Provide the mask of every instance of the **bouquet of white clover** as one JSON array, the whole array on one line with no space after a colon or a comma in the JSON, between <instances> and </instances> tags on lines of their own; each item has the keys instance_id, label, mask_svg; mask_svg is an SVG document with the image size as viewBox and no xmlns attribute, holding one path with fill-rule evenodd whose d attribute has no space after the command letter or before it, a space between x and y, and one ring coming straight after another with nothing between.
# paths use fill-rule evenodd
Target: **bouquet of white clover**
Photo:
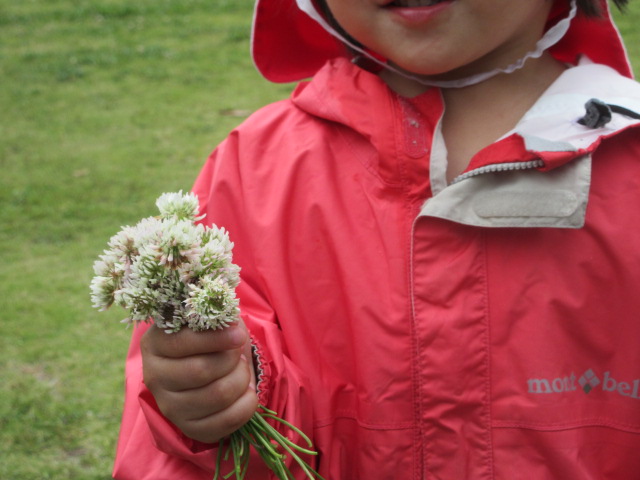
<instances>
[{"instance_id":1,"label":"bouquet of white clover","mask_svg":"<svg viewBox=\"0 0 640 480\"><path fill-rule=\"evenodd\" d=\"M224 328L239 319L239 309L235 289L239 282L239 267L232 263L232 244L224 228L208 227L198 223L198 198L193 194L185 194L181 192L161 194L156 203L161 216L145 218L133 227L126 226L109 240L108 247L94 264L95 276L91 283L91 296L94 307L105 310L115 303L130 313L123 323L153 322L167 333L177 332L185 326L197 331ZM220 478L220 464L232 454L234 469L223 478L235 477L243 480L247 471L250 447L254 447L268 467L282 480L294 479L285 462L287 454L300 465L308 478L323 478L300 458L298 452L316 456L309 438L296 427L277 417L276 413L261 405L250 421L219 444L214 480ZM266 419L283 424L297 434L307 443L309 448L303 448L276 430Z\"/></svg>"}]
</instances>

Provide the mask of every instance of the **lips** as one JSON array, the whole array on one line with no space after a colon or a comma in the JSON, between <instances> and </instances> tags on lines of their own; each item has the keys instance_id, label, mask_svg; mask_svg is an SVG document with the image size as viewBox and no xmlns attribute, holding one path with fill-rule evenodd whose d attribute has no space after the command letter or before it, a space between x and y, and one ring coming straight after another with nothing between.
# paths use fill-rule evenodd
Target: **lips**
<instances>
[{"instance_id":1,"label":"lips","mask_svg":"<svg viewBox=\"0 0 640 480\"><path fill-rule=\"evenodd\" d=\"M388 4L388 6L397 7L409 8L414 7L427 7L432 6L439 3L444 0L394 0Z\"/></svg>"}]
</instances>

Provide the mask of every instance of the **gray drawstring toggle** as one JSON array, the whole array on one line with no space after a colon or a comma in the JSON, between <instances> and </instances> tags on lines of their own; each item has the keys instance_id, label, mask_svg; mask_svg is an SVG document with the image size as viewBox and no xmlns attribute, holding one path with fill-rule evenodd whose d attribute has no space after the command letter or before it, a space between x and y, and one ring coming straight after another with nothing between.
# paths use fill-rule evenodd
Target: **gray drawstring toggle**
<instances>
[{"instance_id":1,"label":"gray drawstring toggle","mask_svg":"<svg viewBox=\"0 0 640 480\"><path fill-rule=\"evenodd\" d=\"M626 108L616 105L608 104L596 98L593 98L585 104L586 112L584 116L578 120L578 123L587 127L594 129L601 128L612 120L612 113L617 113L636 119L640 119L640 114Z\"/></svg>"}]
</instances>

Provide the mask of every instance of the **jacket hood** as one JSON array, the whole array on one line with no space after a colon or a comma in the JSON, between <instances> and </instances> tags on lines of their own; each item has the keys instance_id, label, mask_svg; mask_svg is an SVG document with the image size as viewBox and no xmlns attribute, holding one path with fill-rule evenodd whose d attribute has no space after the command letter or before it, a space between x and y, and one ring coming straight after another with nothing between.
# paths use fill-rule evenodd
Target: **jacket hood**
<instances>
[{"instance_id":1,"label":"jacket hood","mask_svg":"<svg viewBox=\"0 0 640 480\"><path fill-rule=\"evenodd\" d=\"M256 0L252 30L251 48L253 60L259 72L268 80L279 83L292 82L313 76L328 59L349 55L344 46L318 23L297 7L296 0ZM614 23L606 0L601 0L602 18L592 18L580 13L572 20L568 33L549 51L560 61L575 65L581 55L586 55L594 62L609 66L628 78L633 76L626 50L619 32ZM567 0L557 0L557 7L551 11L549 24L553 24L567 12L569 5Z\"/></svg>"}]
</instances>

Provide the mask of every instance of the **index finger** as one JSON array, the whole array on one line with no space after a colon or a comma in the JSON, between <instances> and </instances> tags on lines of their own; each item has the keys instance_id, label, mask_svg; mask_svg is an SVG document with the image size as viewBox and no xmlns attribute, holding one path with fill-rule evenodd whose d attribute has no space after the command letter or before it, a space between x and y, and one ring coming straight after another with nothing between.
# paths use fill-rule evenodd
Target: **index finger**
<instances>
[{"instance_id":1,"label":"index finger","mask_svg":"<svg viewBox=\"0 0 640 480\"><path fill-rule=\"evenodd\" d=\"M212 353L240 348L247 342L248 334L244 325L240 321L220 330L208 330L195 332L188 328L182 328L179 332L167 334L161 329L153 325L144 334L141 341L141 347L153 355L172 358L180 358L195 355Z\"/></svg>"}]
</instances>

